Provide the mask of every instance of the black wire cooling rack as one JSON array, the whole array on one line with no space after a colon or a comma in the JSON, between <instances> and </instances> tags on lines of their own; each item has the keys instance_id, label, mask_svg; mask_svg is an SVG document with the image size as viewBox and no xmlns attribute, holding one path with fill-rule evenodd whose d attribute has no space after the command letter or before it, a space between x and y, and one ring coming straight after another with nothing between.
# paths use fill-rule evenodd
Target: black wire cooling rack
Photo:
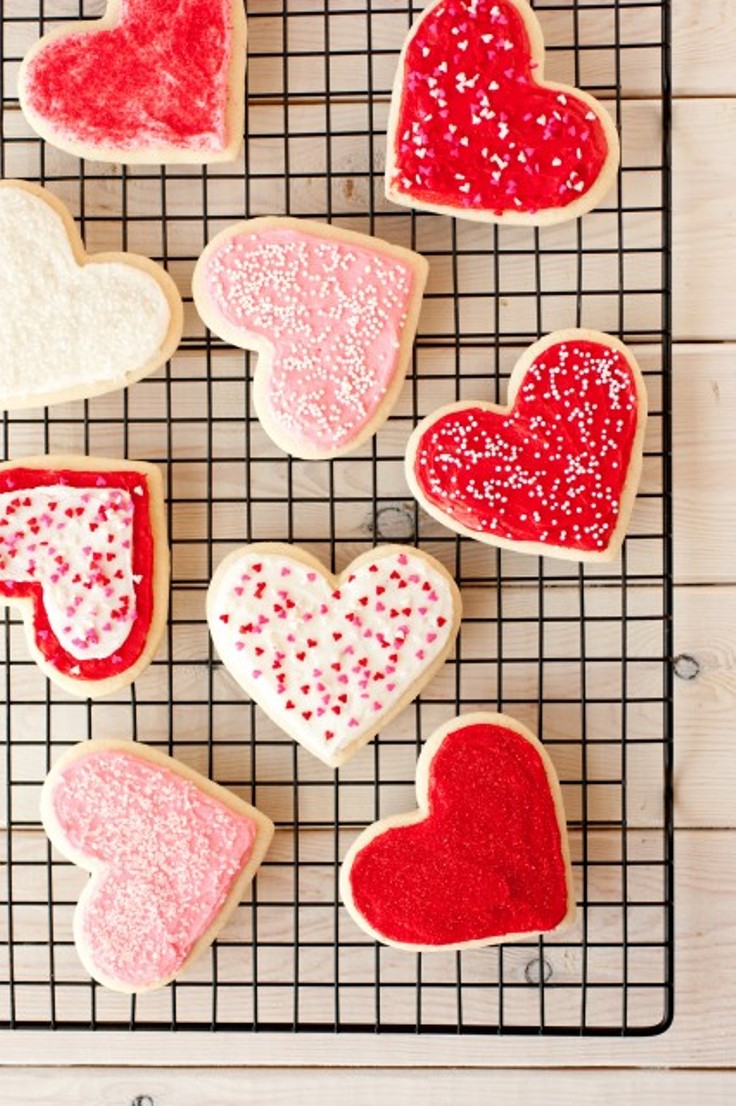
<instances>
[{"instance_id":1,"label":"black wire cooling rack","mask_svg":"<svg viewBox=\"0 0 736 1106\"><path fill-rule=\"evenodd\" d=\"M648 1034L664 1030L672 1016L671 608L669 3L663 0L538 0L536 7L547 36L549 76L581 85L608 102L621 128L624 167L606 203L579 222L543 230L485 227L391 207L381 194L388 97L399 48L416 11L403 0L252 0L249 6L248 139L240 161L224 168L127 168L78 161L34 137L19 112L15 81L22 53L57 20L101 15L103 0L5 0L0 6L4 65L2 174L41 181L70 205L90 251L124 248L164 261L186 295L195 258L217 230L244 216L285 213L332 221L419 249L432 268L411 374L393 417L357 455L330 463L292 461L270 444L252 415L249 356L210 338L188 300L185 339L170 366L123 393L3 418L4 456L76 451L155 460L166 472L173 568L171 617L164 646L146 674L110 701L82 703L47 684L29 658L17 617L5 612L0 648L3 665L5 854L0 919L0 1022L6 1028L165 1029L576 1034ZM506 710L542 734L560 775L570 826L579 911L576 927L558 937L491 949L421 956L375 946L350 921L336 894L339 862L358 829L381 815L413 807L414 763L423 738L458 712L485 708ZM405 441L418 418L453 398L503 398L507 376L519 350L550 329L574 324L609 330L634 345L644 366L651 408L642 488L621 559L608 566L585 567L503 552L458 538L422 514L411 500L401 472ZM242 695L213 656L203 613L211 569L244 540L297 541L340 569L359 552L383 540L415 542L445 562L463 589L466 616L455 656L421 698L346 767L335 774L283 735ZM71 743L92 736L130 737L162 747L239 793L275 818L279 833L254 888L216 944L176 985L132 1000L91 984L73 950L70 918L85 875L53 854L38 825L38 791L50 763Z\"/></svg>"}]
</instances>

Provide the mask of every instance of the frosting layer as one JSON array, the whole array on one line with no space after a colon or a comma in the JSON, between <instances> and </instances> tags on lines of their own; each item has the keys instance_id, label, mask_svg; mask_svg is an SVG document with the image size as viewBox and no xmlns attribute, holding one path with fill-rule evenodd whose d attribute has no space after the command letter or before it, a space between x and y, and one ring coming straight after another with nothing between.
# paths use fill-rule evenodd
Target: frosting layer
<instances>
[{"instance_id":1,"label":"frosting layer","mask_svg":"<svg viewBox=\"0 0 736 1106\"><path fill-rule=\"evenodd\" d=\"M152 985L178 972L197 942L214 922L233 884L247 862L256 837L256 823L225 806L176 773L131 754L108 751L78 757L56 777L52 797L53 813L71 851L96 867L106 866L80 904L74 932L94 973L135 990Z\"/></svg>"},{"instance_id":2,"label":"frosting layer","mask_svg":"<svg viewBox=\"0 0 736 1106\"><path fill-rule=\"evenodd\" d=\"M107 381L122 384L127 374L142 369L161 349L170 327L171 313L167 299L155 278L135 266L118 262L98 262L80 266L74 257L63 222L49 203L23 189L7 186L0 189L0 407L18 396L42 398L69 388L84 392L84 386Z\"/></svg>"},{"instance_id":3,"label":"frosting layer","mask_svg":"<svg viewBox=\"0 0 736 1106\"><path fill-rule=\"evenodd\" d=\"M121 674L137 660L145 646L153 611L153 539L146 477L132 471L104 472L12 468L0 471L0 594L11 599L30 597L34 603L33 630L36 647L59 672L88 681Z\"/></svg>"},{"instance_id":4,"label":"frosting layer","mask_svg":"<svg viewBox=\"0 0 736 1106\"><path fill-rule=\"evenodd\" d=\"M219 152L227 146L226 121L229 70L232 46L232 0L120 0L120 18L113 28L91 32L71 32L45 45L30 62L26 72L25 95L29 107L51 125L59 137L82 144L134 151L167 147L183 150Z\"/></svg>"},{"instance_id":5,"label":"frosting layer","mask_svg":"<svg viewBox=\"0 0 736 1106\"><path fill-rule=\"evenodd\" d=\"M608 155L608 141L601 122L588 103L568 92L547 89L536 83L529 34L516 5L506 0L443 0L423 16L407 47L404 63L404 81L394 139L394 171L389 183L392 189L425 204L491 211L497 215L512 211L532 214L544 209L564 207L584 196L599 176Z\"/></svg>"},{"instance_id":6,"label":"frosting layer","mask_svg":"<svg viewBox=\"0 0 736 1106\"><path fill-rule=\"evenodd\" d=\"M555 806L544 766L536 749L514 730L499 725L475 724L465 725L460 724L444 738L430 765L427 817L414 824L388 828L366 844L353 859L349 879L355 908L377 934L396 942L440 947L508 935L550 930L560 924L567 913L567 883L560 831Z\"/></svg>"},{"instance_id":7,"label":"frosting layer","mask_svg":"<svg viewBox=\"0 0 736 1106\"><path fill-rule=\"evenodd\" d=\"M376 413L397 371L399 346L415 278L411 265L389 255L330 238L286 229L274 229L250 234L235 235L210 254L206 270L206 289L212 302L226 323L267 343L274 354L267 387L268 414L291 438L328 451L344 445L360 433Z\"/></svg>"},{"instance_id":8,"label":"frosting layer","mask_svg":"<svg viewBox=\"0 0 736 1106\"><path fill-rule=\"evenodd\" d=\"M447 579L423 559L402 551L364 562L335 590L316 569L288 557L257 550L244 552L218 580L210 605L210 625L216 647L233 675L280 725L318 755L333 754L370 729L372 733L418 678L419 673L442 653L454 628L453 598Z\"/></svg>"},{"instance_id":9,"label":"frosting layer","mask_svg":"<svg viewBox=\"0 0 736 1106\"><path fill-rule=\"evenodd\" d=\"M468 404L430 420L417 445L413 470L417 484L428 501L468 530L513 541L537 542L575 551L598 552L606 549L616 526L639 416L636 378L622 352L597 342L580 340L553 345L544 350L527 370L510 413L504 414Z\"/></svg>"}]
</instances>

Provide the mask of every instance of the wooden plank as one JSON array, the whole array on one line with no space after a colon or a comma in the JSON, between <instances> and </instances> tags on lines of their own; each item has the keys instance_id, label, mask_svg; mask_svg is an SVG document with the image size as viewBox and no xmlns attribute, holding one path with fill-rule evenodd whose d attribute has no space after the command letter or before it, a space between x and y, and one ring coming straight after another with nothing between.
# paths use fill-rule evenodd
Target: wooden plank
<instances>
[{"instance_id":1,"label":"wooden plank","mask_svg":"<svg viewBox=\"0 0 736 1106\"><path fill-rule=\"evenodd\" d=\"M736 50L736 11L730 0L710 0L706 5L693 2L676 3L672 5L673 63L674 91L676 96L733 96L736 92L736 76L733 65L733 57Z\"/></svg>"},{"instance_id":2,"label":"wooden plank","mask_svg":"<svg viewBox=\"0 0 736 1106\"><path fill-rule=\"evenodd\" d=\"M706 1106L730 1106L734 1099L736 1076L733 1072L677 1071L574 1071L535 1072L523 1070L489 1071L404 1071L375 1069L371 1071L285 1070L199 1070L196 1075L184 1070L153 1071L135 1067L115 1072L100 1067L57 1071L31 1067L5 1071L2 1084L9 1101L37 1106L76 1106L81 1100L101 1106L198 1106L204 1102L225 1106L241 1106L245 1100L276 1106L298 1102L303 1106L343 1106L347 1096L354 1106L374 1106L379 1102L400 1100L407 1106L443 1106L452 1101L468 1106L487 1106L490 1092L496 1100L508 1101L521 1096L529 1106L573 1106L594 1101L600 1106L619 1106L620 1102L636 1101L639 1106L659 1106L664 1099L672 1106L689 1106L696 1101Z\"/></svg>"},{"instance_id":3,"label":"wooden plank","mask_svg":"<svg viewBox=\"0 0 736 1106\"><path fill-rule=\"evenodd\" d=\"M426 1066L513 1067L625 1066L728 1067L733 1063L732 1044L736 1022L736 932L734 909L736 898L736 852L731 831L677 831L677 1012L674 1026L659 1037L564 1039L524 1037L489 1038L328 1035L226 1034L217 1035L136 1033L134 1039L126 1034L95 1033L95 1056L103 1055L111 1063L134 1063L159 1068L162 1064L234 1066L342 1065L416 1067ZM86 1035L59 1032L43 1036L43 1055L39 1056L39 1035L21 1031L0 1038L0 1060L15 1064L33 1057L35 1063L88 1063L91 1053ZM157 999L151 995L152 1009L166 1016L170 995ZM359 972L356 952L343 962ZM108 1007L101 992L99 1017ZM533 996L534 988L517 993Z\"/></svg>"}]
</instances>

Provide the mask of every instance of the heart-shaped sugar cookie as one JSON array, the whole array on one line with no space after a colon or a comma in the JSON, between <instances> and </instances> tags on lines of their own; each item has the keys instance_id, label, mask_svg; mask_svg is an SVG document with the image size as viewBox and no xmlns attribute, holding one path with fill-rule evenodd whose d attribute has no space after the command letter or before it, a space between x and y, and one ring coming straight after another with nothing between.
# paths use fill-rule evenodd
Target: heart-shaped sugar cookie
<instances>
[{"instance_id":1,"label":"heart-shaped sugar cookie","mask_svg":"<svg viewBox=\"0 0 736 1106\"><path fill-rule=\"evenodd\" d=\"M182 330L183 308L176 286L165 271L146 258L126 253L87 255L67 209L45 189L24 182L0 181L0 410L24 409L97 395L129 385L156 370L177 348Z\"/></svg>"},{"instance_id":2,"label":"heart-shaped sugar cookie","mask_svg":"<svg viewBox=\"0 0 736 1106\"><path fill-rule=\"evenodd\" d=\"M524 939L553 931L572 921L575 907L565 821L559 786L552 763L540 743L521 725L505 715L478 713L458 717L431 736L423 748L417 767L418 811L382 819L366 829L350 847L340 873L341 896L356 923L378 941L410 950L458 949Z\"/></svg>"},{"instance_id":3,"label":"heart-shaped sugar cookie","mask_svg":"<svg viewBox=\"0 0 736 1106\"><path fill-rule=\"evenodd\" d=\"M55 764L42 789L41 810L45 830L60 853L92 874L78 902L74 918L74 937L81 960L92 978L114 990L133 993L154 989L171 981L209 945L237 905L265 855L275 828L268 818L230 792L169 757L137 742L94 740L75 746Z\"/></svg>"},{"instance_id":4,"label":"heart-shaped sugar cookie","mask_svg":"<svg viewBox=\"0 0 736 1106\"><path fill-rule=\"evenodd\" d=\"M254 384L254 407L267 434L285 451L301 458L330 458L356 449L372 435L388 415L398 397L410 358L428 267L421 255L375 238L322 224L288 218L261 218L240 223L216 235L197 263L193 282L194 300L204 321L217 334L236 345L259 352Z\"/></svg>"},{"instance_id":5,"label":"heart-shaped sugar cookie","mask_svg":"<svg viewBox=\"0 0 736 1106\"><path fill-rule=\"evenodd\" d=\"M416 550L395 546L379 547L354 560L339 577L328 573L320 562L301 549L276 542L242 547L219 565L208 593L208 622L217 651L231 674L280 727L333 768L343 763L416 696L443 663L455 640L461 613L459 592L446 570L432 558Z\"/></svg>"},{"instance_id":6,"label":"heart-shaped sugar cookie","mask_svg":"<svg viewBox=\"0 0 736 1106\"><path fill-rule=\"evenodd\" d=\"M168 604L169 563L160 470L143 462L129 462L95 458L45 456L0 464L0 604L14 605L22 610L29 650L45 674L64 689L88 698L106 695L132 682L151 660L163 632Z\"/></svg>"},{"instance_id":7,"label":"heart-shaped sugar cookie","mask_svg":"<svg viewBox=\"0 0 736 1106\"><path fill-rule=\"evenodd\" d=\"M19 75L19 96L26 119L44 139L78 157L121 163L207 163L235 159L240 148L243 133L246 27L242 0L109 0L102 19L68 24L43 37L25 56Z\"/></svg>"},{"instance_id":8,"label":"heart-shaped sugar cookie","mask_svg":"<svg viewBox=\"0 0 736 1106\"><path fill-rule=\"evenodd\" d=\"M617 554L624 537L640 478L647 403L642 375L630 350L614 337L589 330L557 331L531 346L515 366L508 385L508 407L482 402L457 402L433 413L417 426L407 445L406 476L414 495L430 514L455 531L483 542L528 553L583 561L610 560Z\"/></svg>"},{"instance_id":9,"label":"heart-shaped sugar cookie","mask_svg":"<svg viewBox=\"0 0 736 1106\"><path fill-rule=\"evenodd\" d=\"M611 186L618 166L619 146L615 126L603 106L583 91L543 79L544 43L537 19L525 0L433 0L414 24L400 57L393 94L387 139L386 194L394 203L475 220L540 225L576 218L596 205Z\"/></svg>"}]
</instances>

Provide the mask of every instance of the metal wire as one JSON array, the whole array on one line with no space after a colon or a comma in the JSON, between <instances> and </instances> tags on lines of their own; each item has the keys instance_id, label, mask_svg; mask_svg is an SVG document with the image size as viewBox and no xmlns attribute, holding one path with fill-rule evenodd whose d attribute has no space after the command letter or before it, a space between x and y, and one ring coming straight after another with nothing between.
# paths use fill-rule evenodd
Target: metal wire
<instances>
[{"instance_id":1,"label":"metal wire","mask_svg":"<svg viewBox=\"0 0 736 1106\"><path fill-rule=\"evenodd\" d=\"M164 262L187 294L193 263L207 240L227 223L253 214L286 213L332 221L416 248L428 256L433 274L404 397L383 431L356 456L326 464L285 459L266 439L252 415L250 358L208 335L190 308L182 347L169 366L125 393L2 418L4 456L77 451L153 459L166 471L173 566L171 619L162 651L135 687L101 703L76 703L45 682L29 658L17 616L3 614L5 856L0 891L0 1024L3 1028L269 1030L439 1033L651 1034L667 1028L673 1007L671 427L670 13L668 0L537 0L542 25L556 20L547 72L608 100L622 130L624 153L620 182L604 206L566 229L485 228L389 207L380 195L389 87L399 47L416 11L411 0L251 0L246 148L239 163L207 169L106 166L67 157L35 138L19 112L14 80L21 55L49 27L43 0L5 0L0 21L3 87L2 176L39 180L69 204L90 249L130 248ZM503 553L451 535L419 512L400 476L405 440L417 419L452 398L501 398L518 350L548 330L573 323L611 331L643 348L651 414L643 488L621 561L600 569ZM414 763L423 738L455 713L482 708L506 710L539 731L560 771L571 831L579 907L578 927L556 938L460 954L417 956L375 946L352 924L336 894L339 863L357 829L387 812L413 807ZM376 541L405 540L432 551L450 568L469 601L455 659L415 705L345 768L333 774L281 734L237 689L214 656L204 621L204 594L213 566L238 543L271 539L302 543L338 569ZM251 894L209 954L167 991L130 1000L90 983L73 952L70 917L85 876L53 854L39 828L37 796L47 768L64 747L83 737L112 735L144 740L186 760L274 816L280 832ZM662 80L650 95L663 103L661 147L638 165L627 150L635 105L627 95L628 75L645 70ZM98 16L100 3L58 0L53 19ZM662 799L640 816L642 778Z\"/></svg>"}]
</instances>

